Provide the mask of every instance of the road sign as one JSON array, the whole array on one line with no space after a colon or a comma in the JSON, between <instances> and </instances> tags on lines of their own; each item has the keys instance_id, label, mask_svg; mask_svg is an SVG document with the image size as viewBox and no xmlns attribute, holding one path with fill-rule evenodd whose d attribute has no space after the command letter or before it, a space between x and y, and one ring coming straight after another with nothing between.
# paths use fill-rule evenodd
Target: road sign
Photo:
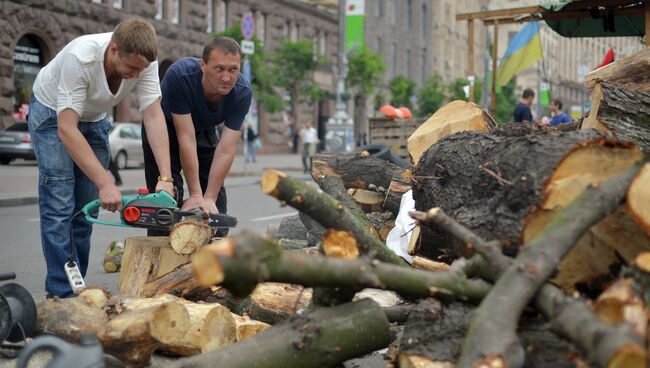
<instances>
[{"instance_id":1,"label":"road sign","mask_svg":"<svg viewBox=\"0 0 650 368\"><path fill-rule=\"evenodd\" d=\"M255 50L255 46L254 41L248 40L242 40L241 43L241 49L242 53L246 55L250 55L254 54Z\"/></svg>"},{"instance_id":2,"label":"road sign","mask_svg":"<svg viewBox=\"0 0 650 368\"><path fill-rule=\"evenodd\" d=\"M254 34L255 28L254 22L254 18L252 12L248 11L250 12L245 12L242 17L241 26L241 31L243 36L245 40L251 40Z\"/></svg>"}]
</instances>

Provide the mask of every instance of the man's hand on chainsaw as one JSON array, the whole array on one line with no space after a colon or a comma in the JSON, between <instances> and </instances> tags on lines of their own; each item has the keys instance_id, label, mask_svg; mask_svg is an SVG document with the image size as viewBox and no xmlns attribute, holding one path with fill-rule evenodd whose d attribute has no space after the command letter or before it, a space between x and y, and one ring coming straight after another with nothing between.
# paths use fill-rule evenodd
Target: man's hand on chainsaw
<instances>
[{"instance_id":1,"label":"man's hand on chainsaw","mask_svg":"<svg viewBox=\"0 0 650 368\"><path fill-rule=\"evenodd\" d=\"M211 213L219 213L218 209L216 208L215 201L208 199L206 199L199 195L190 195L190 197L184 201L183 205L181 209L183 211L188 211L199 207Z\"/></svg>"},{"instance_id":2,"label":"man's hand on chainsaw","mask_svg":"<svg viewBox=\"0 0 650 368\"><path fill-rule=\"evenodd\" d=\"M163 190L169 194L170 196L175 197L175 190L173 184L174 183L163 181L158 181L157 186L156 184L155 192L158 193Z\"/></svg>"},{"instance_id":3,"label":"man's hand on chainsaw","mask_svg":"<svg viewBox=\"0 0 650 368\"><path fill-rule=\"evenodd\" d=\"M112 182L109 182L99 188L99 198L101 206L104 209L112 212L121 211L122 207L122 194Z\"/></svg>"}]
</instances>

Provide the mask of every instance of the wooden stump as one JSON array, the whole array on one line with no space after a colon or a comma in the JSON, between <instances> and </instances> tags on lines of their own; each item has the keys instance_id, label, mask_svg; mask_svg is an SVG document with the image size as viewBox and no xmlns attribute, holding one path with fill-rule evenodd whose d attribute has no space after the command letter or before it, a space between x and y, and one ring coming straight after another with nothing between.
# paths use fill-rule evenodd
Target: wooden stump
<instances>
[{"instance_id":1,"label":"wooden stump","mask_svg":"<svg viewBox=\"0 0 650 368\"><path fill-rule=\"evenodd\" d=\"M118 288L120 294L131 296L143 296L143 292L145 284L167 273L177 267L190 261L189 255L179 255L171 248L168 237L131 237L126 239L124 251L122 258L122 268L119 279Z\"/></svg>"}]
</instances>

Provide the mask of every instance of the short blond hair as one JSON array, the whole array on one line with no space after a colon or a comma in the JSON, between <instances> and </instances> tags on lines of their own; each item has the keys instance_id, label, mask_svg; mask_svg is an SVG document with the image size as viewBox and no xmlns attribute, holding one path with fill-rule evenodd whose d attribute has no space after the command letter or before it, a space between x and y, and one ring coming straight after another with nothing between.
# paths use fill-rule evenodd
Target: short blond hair
<instances>
[{"instance_id":1,"label":"short blond hair","mask_svg":"<svg viewBox=\"0 0 650 368\"><path fill-rule=\"evenodd\" d=\"M151 62L157 60L157 52L158 46L155 28L148 22L140 18L130 18L119 23L115 29L112 35L111 41L117 45L118 51L137 55Z\"/></svg>"}]
</instances>

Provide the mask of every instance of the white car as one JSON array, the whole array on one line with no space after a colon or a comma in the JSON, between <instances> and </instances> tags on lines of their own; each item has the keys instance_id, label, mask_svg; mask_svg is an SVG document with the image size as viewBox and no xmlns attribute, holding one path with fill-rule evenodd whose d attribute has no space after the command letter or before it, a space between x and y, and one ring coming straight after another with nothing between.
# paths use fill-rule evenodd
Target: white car
<instances>
[{"instance_id":1,"label":"white car","mask_svg":"<svg viewBox=\"0 0 650 368\"><path fill-rule=\"evenodd\" d=\"M109 133L109 139L111 150L111 156L118 169L124 169L127 167L138 167L144 165L144 157L142 148L141 133L141 125L130 123L114 123L111 127Z\"/></svg>"}]
</instances>

